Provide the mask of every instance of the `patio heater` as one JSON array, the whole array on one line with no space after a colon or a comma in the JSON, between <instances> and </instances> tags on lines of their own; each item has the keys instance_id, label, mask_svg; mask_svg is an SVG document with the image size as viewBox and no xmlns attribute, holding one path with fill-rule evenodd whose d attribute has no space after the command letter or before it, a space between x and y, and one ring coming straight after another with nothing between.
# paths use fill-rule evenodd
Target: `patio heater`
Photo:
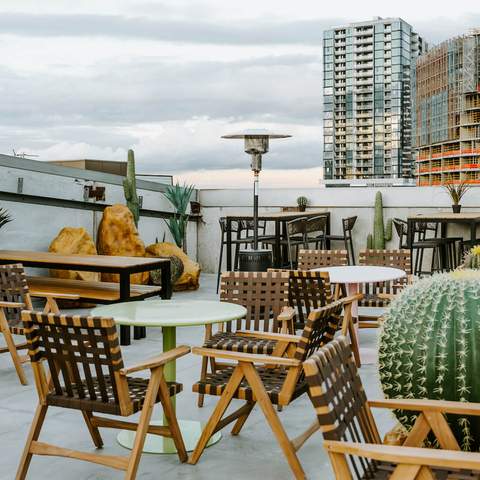
<instances>
[{"instance_id":1,"label":"patio heater","mask_svg":"<svg viewBox=\"0 0 480 480\"><path fill-rule=\"evenodd\" d=\"M239 251L239 267L240 271L265 271L272 266L272 258L271 251L266 249L260 249L258 243L258 209L259 187L259 174L262 168L262 155L269 151L269 140L274 139L291 137L291 135L274 133L261 129L253 129L235 134L222 136L222 138L229 139L244 139L244 151L251 156L251 168L254 174L253 203L253 244L252 249Z\"/></svg>"}]
</instances>

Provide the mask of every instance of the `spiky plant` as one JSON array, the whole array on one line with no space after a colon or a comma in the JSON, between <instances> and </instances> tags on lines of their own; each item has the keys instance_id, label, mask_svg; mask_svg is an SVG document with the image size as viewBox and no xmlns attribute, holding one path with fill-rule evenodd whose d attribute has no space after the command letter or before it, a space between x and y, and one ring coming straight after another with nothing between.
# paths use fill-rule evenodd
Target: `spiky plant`
<instances>
[{"instance_id":1,"label":"spiky plant","mask_svg":"<svg viewBox=\"0 0 480 480\"><path fill-rule=\"evenodd\" d=\"M470 186L464 181L460 182L462 183L457 184L451 183L445 183L444 188L450 196L453 205L459 205L461 200L470 188Z\"/></svg>"},{"instance_id":2,"label":"spiky plant","mask_svg":"<svg viewBox=\"0 0 480 480\"><path fill-rule=\"evenodd\" d=\"M388 219L386 227L384 226L383 211L383 201L381 192L377 192L375 198L375 210L374 217L373 234L369 234L367 237L367 249L378 249L382 250L385 249L386 241L390 241L392 237L392 220Z\"/></svg>"},{"instance_id":3,"label":"spiky plant","mask_svg":"<svg viewBox=\"0 0 480 480\"><path fill-rule=\"evenodd\" d=\"M0 208L0 228L1 228L13 220L9 213L6 209Z\"/></svg>"},{"instance_id":4,"label":"spiky plant","mask_svg":"<svg viewBox=\"0 0 480 480\"><path fill-rule=\"evenodd\" d=\"M307 197L303 196L299 196L296 201L298 206L301 207L305 208L308 204L308 200Z\"/></svg>"},{"instance_id":5,"label":"spiky plant","mask_svg":"<svg viewBox=\"0 0 480 480\"><path fill-rule=\"evenodd\" d=\"M475 246L466 254L463 265L463 268L472 269L480 269L480 245L476 245L478 246Z\"/></svg>"},{"instance_id":6,"label":"spiky plant","mask_svg":"<svg viewBox=\"0 0 480 480\"><path fill-rule=\"evenodd\" d=\"M178 182L174 185L169 185L163 194L170 202L174 209L173 216L166 220L165 221L177 246L181 249L184 242L189 216L187 213L187 208L194 189L194 185L187 186L185 183L182 187Z\"/></svg>"},{"instance_id":7,"label":"spiky plant","mask_svg":"<svg viewBox=\"0 0 480 480\"><path fill-rule=\"evenodd\" d=\"M480 402L480 384L477 380L480 346L480 271L464 270L425 278L406 288L391 305L385 317L379 340L379 371L383 392L387 398L424 398L468 402ZM462 449L479 451L480 446L480 419L475 417L449 415L447 419ZM399 420L407 429L412 426L416 416L404 411L396 411Z\"/></svg>"}]
</instances>

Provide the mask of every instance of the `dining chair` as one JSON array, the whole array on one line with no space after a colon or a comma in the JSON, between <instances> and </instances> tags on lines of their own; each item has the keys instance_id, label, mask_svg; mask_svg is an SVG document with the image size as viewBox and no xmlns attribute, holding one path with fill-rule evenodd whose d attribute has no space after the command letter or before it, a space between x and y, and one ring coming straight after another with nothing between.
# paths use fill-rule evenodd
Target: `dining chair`
<instances>
[{"instance_id":1,"label":"dining chair","mask_svg":"<svg viewBox=\"0 0 480 480\"><path fill-rule=\"evenodd\" d=\"M345 249L348 253L349 265L355 265L355 255L353 241L353 236L352 232L356 222L358 216L351 216L353 217L342 218L342 227L343 235L326 235L325 238L326 241L340 241L344 243Z\"/></svg>"},{"instance_id":2,"label":"dining chair","mask_svg":"<svg viewBox=\"0 0 480 480\"><path fill-rule=\"evenodd\" d=\"M447 416L480 415L480 404L423 399L391 399L368 401L348 341L345 337L337 337L308 358L302 365L309 388L309 396L317 415L317 421L309 428L310 435L320 429L324 438L323 445L328 454L336 480L360 480L365 479L378 480L393 479L397 480L472 479L479 478L480 466L480 453L462 452L447 421ZM417 415L416 422L401 445L383 445L371 408L409 411ZM429 443L433 442L441 448L422 448L428 437Z\"/></svg>"},{"instance_id":3,"label":"dining chair","mask_svg":"<svg viewBox=\"0 0 480 480\"><path fill-rule=\"evenodd\" d=\"M309 270L317 268L332 266L344 266L348 265L348 254L347 250L322 250L300 249L298 256L298 270Z\"/></svg>"},{"instance_id":4,"label":"dining chair","mask_svg":"<svg viewBox=\"0 0 480 480\"><path fill-rule=\"evenodd\" d=\"M0 353L8 353L10 354L19 379L22 385L27 385L27 379L22 364L29 362L28 356L20 356L18 351L27 349L27 343L15 343L13 335L24 336L24 327L21 318L21 313L22 309L32 309L32 302L23 265L19 264L8 264L6 265L0 265L0 331L4 338L6 345L5 347L0 347ZM67 300L78 300L78 295L60 294L55 294L47 292L36 292L35 297L43 298L45 301L44 313L50 312L59 313L59 309L56 300L60 299Z\"/></svg>"},{"instance_id":5,"label":"dining chair","mask_svg":"<svg viewBox=\"0 0 480 480\"><path fill-rule=\"evenodd\" d=\"M254 407L258 403L284 454L296 479L305 479L305 473L295 452L303 445L302 435L293 440L288 437L273 405L285 407L307 392L307 386L301 365L320 347L332 339L340 322L343 305L342 300L331 304L311 312L302 334L298 337L289 335L285 336L285 341L290 343L295 354L290 358L259 354L217 350L206 348L193 348L192 352L205 358L211 358L232 362L227 366L222 366L193 385L193 392L221 397L205 426L201 436L189 460L189 464L197 464L209 440L213 434L233 422L232 435L239 435L241 430ZM243 400L243 405L232 413L223 417L232 399ZM270 338L269 334L265 334L265 338Z\"/></svg>"},{"instance_id":6,"label":"dining chair","mask_svg":"<svg viewBox=\"0 0 480 480\"><path fill-rule=\"evenodd\" d=\"M187 454L170 398L181 392L183 385L173 382L165 382L164 369L167 363L189 353L189 347L181 346L128 368L124 367L115 323L112 318L47 314L24 310L21 317L23 324L36 385L39 401L17 472L16 480L22 480L26 478L33 455L59 456L91 462L124 471L126 480L135 479L145 439L147 433L172 438L181 462L187 461ZM47 412L50 406L80 411L96 448L102 448L103 442L99 427L136 431L133 447L128 455L106 455L76 450L38 441ZM150 421L153 408L156 403L161 403L167 422L165 426L151 426ZM139 423L135 423L114 419L109 416L129 417L136 413L140 413ZM148 379L131 375L141 371L151 371ZM66 437L75 443L76 432L70 427ZM110 415L105 417L97 414Z\"/></svg>"},{"instance_id":7,"label":"dining chair","mask_svg":"<svg viewBox=\"0 0 480 480\"><path fill-rule=\"evenodd\" d=\"M314 244L315 249L325 249L327 222L328 224L328 215L325 214L309 218L306 219L305 231L307 248L309 248L310 244Z\"/></svg>"}]
</instances>

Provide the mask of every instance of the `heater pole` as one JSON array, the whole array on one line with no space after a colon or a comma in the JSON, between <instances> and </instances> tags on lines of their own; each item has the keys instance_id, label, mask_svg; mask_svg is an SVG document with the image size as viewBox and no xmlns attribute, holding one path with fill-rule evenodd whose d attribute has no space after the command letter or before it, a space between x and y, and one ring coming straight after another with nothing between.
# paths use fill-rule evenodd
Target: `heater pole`
<instances>
[{"instance_id":1,"label":"heater pole","mask_svg":"<svg viewBox=\"0 0 480 480\"><path fill-rule=\"evenodd\" d=\"M253 205L254 209L253 210L253 232L254 236L253 243L253 249L256 250L258 249L258 203L259 195L258 197L259 191L259 172L254 170L254 194Z\"/></svg>"}]
</instances>

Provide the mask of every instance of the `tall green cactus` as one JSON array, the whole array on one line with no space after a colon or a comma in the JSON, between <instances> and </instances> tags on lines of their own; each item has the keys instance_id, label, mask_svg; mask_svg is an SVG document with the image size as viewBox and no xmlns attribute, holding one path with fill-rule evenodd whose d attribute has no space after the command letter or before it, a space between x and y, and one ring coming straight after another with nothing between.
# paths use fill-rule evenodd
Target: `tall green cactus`
<instances>
[{"instance_id":1,"label":"tall green cactus","mask_svg":"<svg viewBox=\"0 0 480 480\"><path fill-rule=\"evenodd\" d=\"M425 278L408 287L393 301L384 321L379 340L379 370L382 387L386 398L424 398L468 402L480 402L480 383L477 379L478 375L480 344L480 272L473 270L454 271ZM478 451L480 447L480 417L449 415L447 419L462 449ZM416 417L411 412L397 411L396 415L401 423L408 428L412 426Z\"/></svg>"},{"instance_id":2,"label":"tall green cactus","mask_svg":"<svg viewBox=\"0 0 480 480\"><path fill-rule=\"evenodd\" d=\"M128 152L127 175L123 182L124 193L127 205L133 215L136 227L138 224L140 213L140 200L137 194L136 187L135 165L134 152L130 149Z\"/></svg>"},{"instance_id":3,"label":"tall green cactus","mask_svg":"<svg viewBox=\"0 0 480 480\"><path fill-rule=\"evenodd\" d=\"M386 241L390 241L392 237L392 220L388 219L386 227L384 226L383 211L383 201L381 192L377 192L375 198L375 209L374 218L373 235L369 234L367 237L367 249L378 249L383 250L385 248Z\"/></svg>"}]
</instances>

